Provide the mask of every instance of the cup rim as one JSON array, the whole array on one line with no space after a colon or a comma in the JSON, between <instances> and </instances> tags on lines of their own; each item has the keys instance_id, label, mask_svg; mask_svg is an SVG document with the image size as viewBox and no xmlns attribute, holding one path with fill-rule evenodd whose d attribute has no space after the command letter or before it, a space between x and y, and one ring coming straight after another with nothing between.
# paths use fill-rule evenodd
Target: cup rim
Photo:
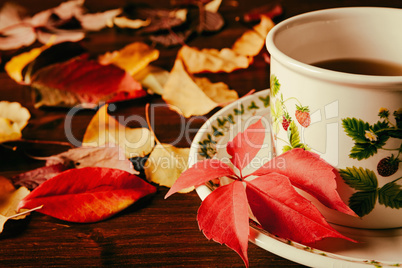
<instances>
[{"instance_id":1,"label":"cup rim","mask_svg":"<svg viewBox=\"0 0 402 268\"><path fill-rule=\"evenodd\" d=\"M319 79L344 84L351 84L356 86L385 89L396 91L402 91L402 76L387 76L371 75L355 74L330 70L310 65L297 60L287 55L277 48L274 41L278 32L298 22L317 20L317 21L321 19L323 15L338 14L348 12L371 12L379 10L393 12L401 12L402 17L402 9L382 7L342 7L340 8L331 8L308 12L291 17L277 24L271 29L266 38L266 47L271 56L277 59L280 63L293 70L302 74Z\"/></svg>"}]
</instances>

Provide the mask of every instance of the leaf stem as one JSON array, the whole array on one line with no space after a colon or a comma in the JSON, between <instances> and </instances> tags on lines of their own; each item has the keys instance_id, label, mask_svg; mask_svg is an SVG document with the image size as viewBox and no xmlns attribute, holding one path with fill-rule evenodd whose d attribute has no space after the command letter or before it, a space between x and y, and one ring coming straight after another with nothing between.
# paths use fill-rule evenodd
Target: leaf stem
<instances>
[{"instance_id":1,"label":"leaf stem","mask_svg":"<svg viewBox=\"0 0 402 268\"><path fill-rule=\"evenodd\" d=\"M68 142L59 141L55 141L39 140L20 139L18 141L29 143L37 144L54 145L58 145L67 146L71 148L75 148L73 147L75 146Z\"/></svg>"},{"instance_id":2,"label":"leaf stem","mask_svg":"<svg viewBox=\"0 0 402 268\"><path fill-rule=\"evenodd\" d=\"M302 106L303 106L299 100L297 98L293 97L290 97L288 98L283 101L282 100L282 104L288 101L289 100L293 99L297 101L301 107Z\"/></svg>"},{"instance_id":3,"label":"leaf stem","mask_svg":"<svg viewBox=\"0 0 402 268\"><path fill-rule=\"evenodd\" d=\"M399 151L399 148L381 148L381 149L389 151Z\"/></svg>"},{"instance_id":4,"label":"leaf stem","mask_svg":"<svg viewBox=\"0 0 402 268\"><path fill-rule=\"evenodd\" d=\"M390 182L390 183L394 183L401 179L402 179L402 177L400 177L396 179Z\"/></svg>"},{"instance_id":5,"label":"leaf stem","mask_svg":"<svg viewBox=\"0 0 402 268\"><path fill-rule=\"evenodd\" d=\"M394 128L397 129L396 125L391 122L388 117L384 119Z\"/></svg>"},{"instance_id":6,"label":"leaf stem","mask_svg":"<svg viewBox=\"0 0 402 268\"><path fill-rule=\"evenodd\" d=\"M282 141L291 146L291 143L290 142L279 137L277 137L277 139Z\"/></svg>"},{"instance_id":7,"label":"leaf stem","mask_svg":"<svg viewBox=\"0 0 402 268\"><path fill-rule=\"evenodd\" d=\"M17 146L10 146L3 143L0 143L0 147L1 145L2 147L10 150L15 151L17 150Z\"/></svg>"},{"instance_id":8,"label":"leaf stem","mask_svg":"<svg viewBox=\"0 0 402 268\"><path fill-rule=\"evenodd\" d=\"M146 103L145 110L145 114L146 120L148 127L152 134L155 140L158 144L161 144L159 140L158 140L154 131L152 127L151 126L149 116L149 105L150 107L149 103Z\"/></svg>"},{"instance_id":9,"label":"leaf stem","mask_svg":"<svg viewBox=\"0 0 402 268\"><path fill-rule=\"evenodd\" d=\"M227 176L227 177L234 180L238 180L242 181L244 178L243 179L236 175L231 175Z\"/></svg>"},{"instance_id":10,"label":"leaf stem","mask_svg":"<svg viewBox=\"0 0 402 268\"><path fill-rule=\"evenodd\" d=\"M24 215L37 210L41 209L44 206L42 205L39 206L26 211L15 214L8 217L6 218L10 219L20 216Z\"/></svg>"}]
</instances>

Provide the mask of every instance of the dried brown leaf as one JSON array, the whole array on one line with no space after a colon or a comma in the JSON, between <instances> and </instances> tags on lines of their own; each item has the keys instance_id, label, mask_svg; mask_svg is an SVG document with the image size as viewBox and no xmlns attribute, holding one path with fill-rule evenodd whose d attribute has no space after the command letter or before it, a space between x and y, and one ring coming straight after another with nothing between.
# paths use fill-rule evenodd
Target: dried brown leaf
<instances>
[{"instance_id":1,"label":"dried brown leaf","mask_svg":"<svg viewBox=\"0 0 402 268\"><path fill-rule=\"evenodd\" d=\"M218 83L218 85L213 84L206 79L198 80L199 86L196 81L186 70L181 60L182 59L176 59L175 64L165 85L162 97L167 103L178 108L185 117L189 117L193 115L204 115L221 104L212 99L220 100L223 98L229 101L233 101L238 98L236 92L227 88L222 87L222 83ZM221 95L218 99L217 95Z\"/></svg>"},{"instance_id":2,"label":"dried brown leaf","mask_svg":"<svg viewBox=\"0 0 402 268\"><path fill-rule=\"evenodd\" d=\"M253 27L253 29L245 32L240 38L236 40L232 48L234 52L240 55L253 57L257 55L265 45L265 39L269 31L273 28L274 24L270 18L266 16L262 15L260 23Z\"/></svg>"},{"instance_id":3,"label":"dried brown leaf","mask_svg":"<svg viewBox=\"0 0 402 268\"><path fill-rule=\"evenodd\" d=\"M144 167L145 174L148 181L156 183L162 186L171 187L175 182L182 172L187 169L187 165L190 148L178 148L174 146L169 144L165 144L157 143L147 160ZM184 193L192 191L195 187L189 187L191 188L184 189L180 192Z\"/></svg>"},{"instance_id":4,"label":"dried brown leaf","mask_svg":"<svg viewBox=\"0 0 402 268\"><path fill-rule=\"evenodd\" d=\"M220 50L214 49L205 49L199 50L195 48L187 46L183 46L178 53L178 57L182 59L189 73L194 73L211 72L215 73L220 72L225 72L229 73L235 70L248 68L250 63L250 59L243 55L238 55L232 50L228 48L224 48Z\"/></svg>"}]
</instances>

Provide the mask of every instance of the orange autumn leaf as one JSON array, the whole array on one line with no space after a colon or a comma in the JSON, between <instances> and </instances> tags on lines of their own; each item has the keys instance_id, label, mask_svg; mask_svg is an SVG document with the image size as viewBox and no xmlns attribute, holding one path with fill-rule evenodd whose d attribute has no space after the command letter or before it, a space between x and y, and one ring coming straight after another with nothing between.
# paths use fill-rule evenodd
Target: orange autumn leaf
<instances>
[{"instance_id":1,"label":"orange autumn leaf","mask_svg":"<svg viewBox=\"0 0 402 268\"><path fill-rule=\"evenodd\" d=\"M130 128L122 125L113 117L107 113L108 105L104 105L99 109L90 122L83 137L82 146L99 147L109 144L115 144L121 147L124 151L127 158L138 157L143 157L151 152L154 145L154 139L150 131L146 128Z\"/></svg>"},{"instance_id":2,"label":"orange autumn leaf","mask_svg":"<svg viewBox=\"0 0 402 268\"><path fill-rule=\"evenodd\" d=\"M109 168L88 167L80 169L73 169L65 171L46 181L34 190L19 203L18 209L24 208L31 209L43 205L39 212L65 221L86 223L99 221L110 217L128 207L141 198L156 192L156 188L138 177L125 171Z\"/></svg>"},{"instance_id":3,"label":"orange autumn leaf","mask_svg":"<svg viewBox=\"0 0 402 268\"><path fill-rule=\"evenodd\" d=\"M269 31L273 28L274 24L272 20L268 17L263 15L262 14L260 23L253 27L253 29L245 32L240 38L236 40L232 47L233 51L239 55L248 56L252 57L257 55L261 50L265 44L265 39Z\"/></svg>"},{"instance_id":4,"label":"orange autumn leaf","mask_svg":"<svg viewBox=\"0 0 402 268\"><path fill-rule=\"evenodd\" d=\"M135 74L146 67L149 63L159 58L159 51L150 47L146 44L141 42L134 42L117 51L108 52L103 55L99 56L99 62L104 65L113 64L123 69L131 75Z\"/></svg>"},{"instance_id":5,"label":"orange autumn leaf","mask_svg":"<svg viewBox=\"0 0 402 268\"><path fill-rule=\"evenodd\" d=\"M29 51L20 54L11 58L11 60L6 63L4 68L8 75L14 80L19 83L23 83L24 77L23 79L22 72L24 68L24 67L37 58L41 53L52 45L52 41L49 42L49 43L41 47L35 48Z\"/></svg>"},{"instance_id":6,"label":"orange autumn leaf","mask_svg":"<svg viewBox=\"0 0 402 268\"><path fill-rule=\"evenodd\" d=\"M189 117L193 115L203 115L214 109L214 108L238 99L237 92L228 88L224 83L212 83L206 78L197 79L188 74L181 60L177 59L167 81L164 86L164 90L162 96L166 103L176 107L182 113L184 117Z\"/></svg>"},{"instance_id":7,"label":"orange autumn leaf","mask_svg":"<svg viewBox=\"0 0 402 268\"><path fill-rule=\"evenodd\" d=\"M183 46L180 50L178 54L178 58L182 59L189 73L213 72L214 73L221 72L225 72L229 73L235 70L248 68L250 62L251 62L249 58L243 55L240 55L228 48L224 48L220 50L214 49L204 49L200 50L187 46Z\"/></svg>"}]
</instances>

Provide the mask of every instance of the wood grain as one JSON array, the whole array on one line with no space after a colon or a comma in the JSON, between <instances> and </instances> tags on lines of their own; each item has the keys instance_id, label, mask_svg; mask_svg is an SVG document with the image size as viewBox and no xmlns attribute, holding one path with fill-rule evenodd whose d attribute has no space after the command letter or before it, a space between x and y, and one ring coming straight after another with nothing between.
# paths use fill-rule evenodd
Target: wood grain
<instances>
[{"instance_id":1,"label":"wood grain","mask_svg":"<svg viewBox=\"0 0 402 268\"><path fill-rule=\"evenodd\" d=\"M19 222L9 221L6 226L7 231L0 238L0 267L83 267L87 266L174 267L244 267L241 258L233 251L226 247L207 240L199 230L196 219L197 210L201 201L195 192L187 194L176 194L165 200L166 188L160 186L157 194L151 198L142 200L113 218L98 223L88 224L75 224L65 222L34 212L29 219ZM12 56L27 49L14 51L1 53L2 62L0 74L0 100L17 101L30 109L32 116L29 125L23 130L23 138L28 139L66 141L65 116L68 111L64 109L33 109L29 87L17 84L8 77L3 68L4 63ZM235 19L246 11L273 1L261 0L223 0L221 12L226 22L224 29L215 35L197 37L189 41L188 45L201 48L206 47L222 48L230 46L248 27ZM0 176L11 176L43 165L43 161L34 160L26 155L43 156L50 155L68 149L62 146L34 144L17 144L19 149L15 151L0 147ZM186 135L178 139L182 127L180 116L162 107L155 110L153 127L157 136L160 141L184 147L189 146L197 130L217 109L205 116L193 119ZM241 96L253 89L259 91L268 87L269 67L260 56L256 58L252 66L246 70L242 70L229 74L204 74L214 82L222 81L238 91ZM401 0L387 0L381 1L369 0L308 0L304 1L290 0L283 0L284 13L280 19L284 19L301 13L324 8L357 5L366 5L402 7ZM111 29L89 34L82 43L94 55L117 49L133 41L142 40L143 37ZM303 267L266 251L250 243L248 253L251 267ZM90 110L78 113L72 120L71 132L77 140L81 140L87 125L95 112ZM116 114L127 116L134 114L144 117L145 102L135 101L119 104ZM127 1L87 0L86 5L90 11L99 11L123 6ZM15 0L28 8L31 14L55 5L61 1L47 0ZM161 52L160 57L155 64L168 70L172 67L178 48L167 49L158 47ZM170 1L146 1L153 6L169 7ZM152 96L147 101L154 104L164 104L160 97Z\"/></svg>"}]
</instances>

